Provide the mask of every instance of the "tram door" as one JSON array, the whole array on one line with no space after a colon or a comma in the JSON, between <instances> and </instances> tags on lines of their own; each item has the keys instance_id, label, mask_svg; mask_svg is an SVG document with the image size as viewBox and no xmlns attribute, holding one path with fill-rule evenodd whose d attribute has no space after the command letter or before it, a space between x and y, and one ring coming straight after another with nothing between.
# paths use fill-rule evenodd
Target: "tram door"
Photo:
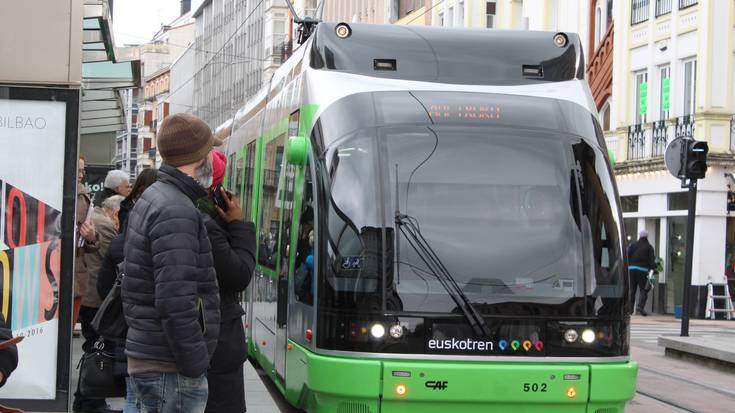
<instances>
[{"instance_id":1,"label":"tram door","mask_svg":"<svg viewBox=\"0 0 735 413\"><path fill-rule=\"evenodd\" d=\"M292 249L292 229L294 209L294 190L297 167L284 159L283 164L284 178L279 184L279 198L283 215L281 225L279 237L280 247L280 253L278 269L276 322L276 342L274 363L276 372L282 380L285 380L286 355L288 335L287 328L288 324L289 278ZM298 110L289 118L289 136L298 132Z\"/></svg>"}]
</instances>

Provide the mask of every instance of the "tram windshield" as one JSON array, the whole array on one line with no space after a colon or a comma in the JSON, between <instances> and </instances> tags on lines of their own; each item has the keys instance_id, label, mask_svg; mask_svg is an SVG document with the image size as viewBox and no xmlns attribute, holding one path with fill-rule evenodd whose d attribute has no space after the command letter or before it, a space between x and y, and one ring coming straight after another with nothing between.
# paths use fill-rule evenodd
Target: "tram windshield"
<instances>
[{"instance_id":1,"label":"tram windshield","mask_svg":"<svg viewBox=\"0 0 735 413\"><path fill-rule=\"evenodd\" d=\"M352 131L334 140L325 151L326 226L322 303L327 306L396 313L461 313L460 295L482 314L522 313L517 304L559 306L580 299L596 311L603 307L606 299L623 297L622 259L617 208L614 199L614 187L601 151L594 142L564 131L530 127L528 123L487 125L474 122L438 121L430 109L422 112L427 122L382 122ZM400 224L410 224L426 245L416 245L416 238L402 229ZM451 108L443 114L452 118Z\"/></svg>"}]
</instances>

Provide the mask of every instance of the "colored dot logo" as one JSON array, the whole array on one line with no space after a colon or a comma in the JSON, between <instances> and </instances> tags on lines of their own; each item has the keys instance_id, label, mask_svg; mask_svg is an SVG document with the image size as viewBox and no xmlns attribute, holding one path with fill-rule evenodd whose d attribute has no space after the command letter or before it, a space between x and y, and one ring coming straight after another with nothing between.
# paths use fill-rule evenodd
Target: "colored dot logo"
<instances>
[{"instance_id":1,"label":"colored dot logo","mask_svg":"<svg viewBox=\"0 0 735 413\"><path fill-rule=\"evenodd\" d=\"M517 351L521 349L525 350L527 352L531 351L535 348L536 351L540 352L544 349L544 345L542 341L536 341L526 340L522 341L518 340L514 340L510 341L510 343L506 340L498 340L498 348L502 351L506 351L509 347L513 351Z\"/></svg>"}]
</instances>

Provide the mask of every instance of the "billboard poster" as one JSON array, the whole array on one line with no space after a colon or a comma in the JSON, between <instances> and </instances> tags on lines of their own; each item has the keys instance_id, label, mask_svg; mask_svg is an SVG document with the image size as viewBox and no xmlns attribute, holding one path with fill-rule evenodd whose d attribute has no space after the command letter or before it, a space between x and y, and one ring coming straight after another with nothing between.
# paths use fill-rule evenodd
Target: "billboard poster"
<instances>
[{"instance_id":1,"label":"billboard poster","mask_svg":"<svg viewBox=\"0 0 735 413\"><path fill-rule=\"evenodd\" d=\"M0 313L14 335L25 337L18 345L19 364L0 391L4 404L15 405L12 400L43 400L62 406L68 403L64 394L68 391L71 291L73 260L73 212L75 197L64 196L74 192L76 177L76 152L79 91L50 89L6 88L0 86L0 144L4 148L0 154ZM44 407L37 404L39 411Z\"/></svg>"}]
</instances>

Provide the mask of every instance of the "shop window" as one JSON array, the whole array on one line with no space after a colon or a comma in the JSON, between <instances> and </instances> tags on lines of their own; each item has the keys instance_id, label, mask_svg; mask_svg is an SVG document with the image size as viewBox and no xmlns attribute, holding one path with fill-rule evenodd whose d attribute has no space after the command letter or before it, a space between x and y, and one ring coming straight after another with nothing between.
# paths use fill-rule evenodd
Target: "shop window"
<instances>
[{"instance_id":1,"label":"shop window","mask_svg":"<svg viewBox=\"0 0 735 413\"><path fill-rule=\"evenodd\" d=\"M668 194L668 210L688 210L688 192L679 192L673 193Z\"/></svg>"},{"instance_id":2,"label":"shop window","mask_svg":"<svg viewBox=\"0 0 735 413\"><path fill-rule=\"evenodd\" d=\"M621 199L621 205L623 213L635 212L639 212L639 196L622 196Z\"/></svg>"}]
</instances>

